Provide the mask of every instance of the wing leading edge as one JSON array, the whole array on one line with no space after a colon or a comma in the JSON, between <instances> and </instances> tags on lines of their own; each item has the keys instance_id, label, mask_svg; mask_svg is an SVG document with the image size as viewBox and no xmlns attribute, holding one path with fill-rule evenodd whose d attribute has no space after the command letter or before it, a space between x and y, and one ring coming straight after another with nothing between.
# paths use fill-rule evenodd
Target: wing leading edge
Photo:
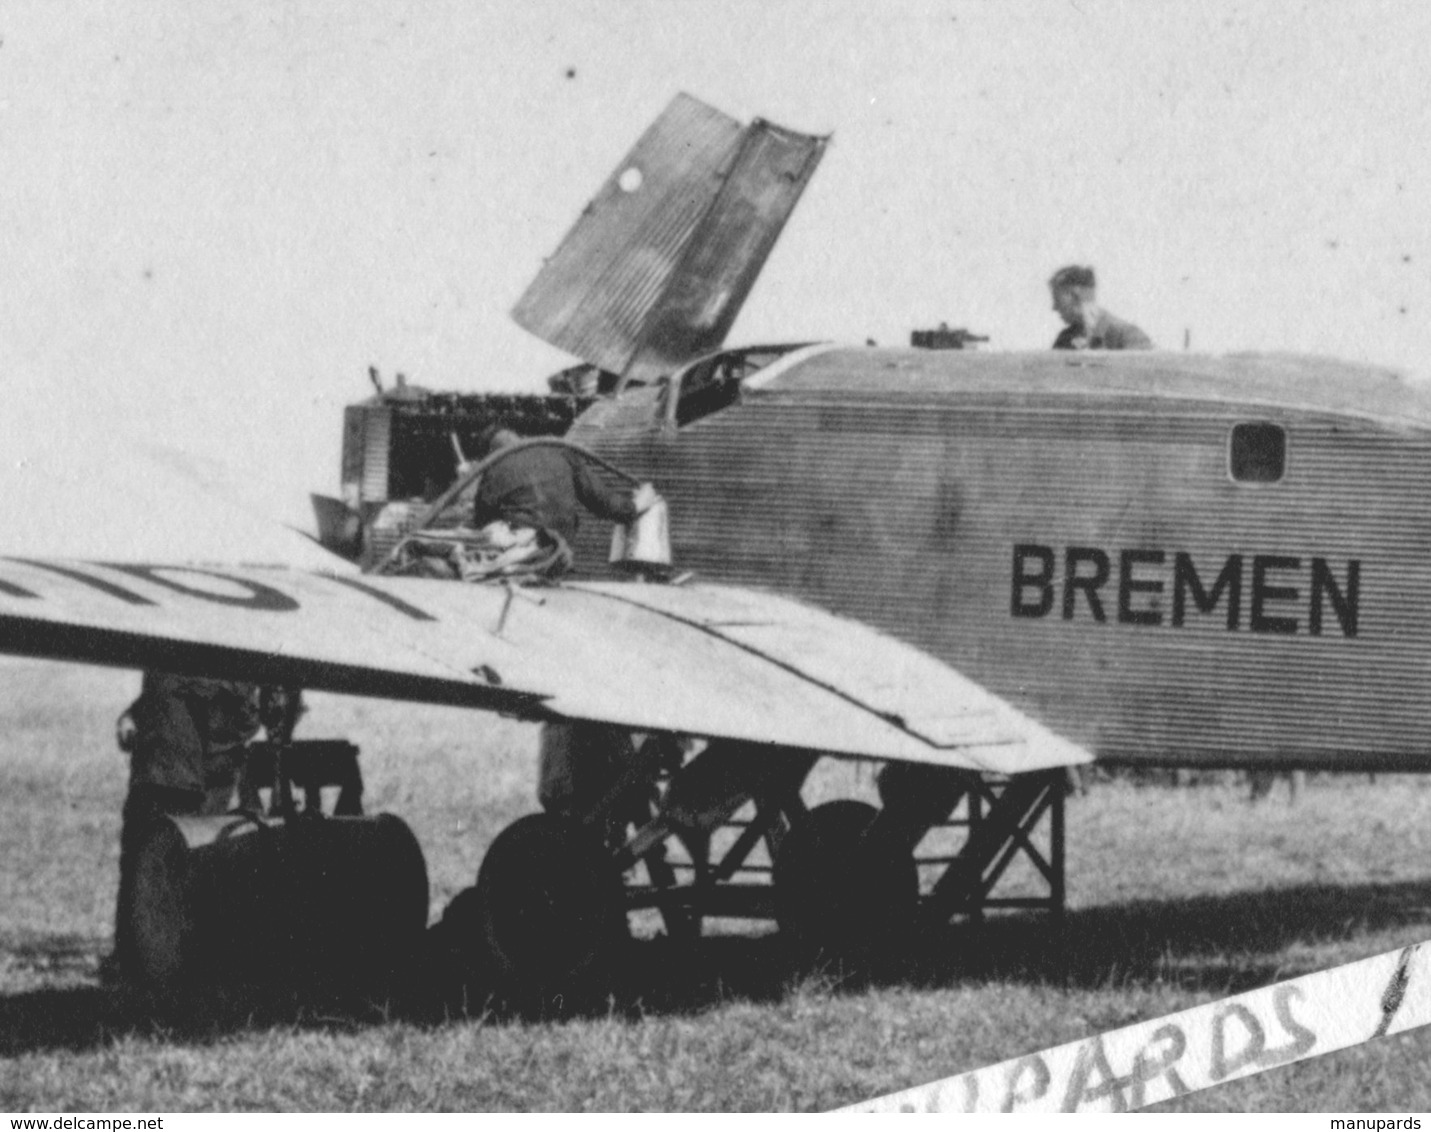
<instances>
[{"instance_id":1,"label":"wing leading edge","mask_svg":"<svg viewBox=\"0 0 1431 1132\"><path fill-rule=\"evenodd\" d=\"M0 652L136 668L155 667L413 701L463 705L533 718L586 719L631 727L1006 774L1089 761L1092 757L929 655L859 624L784 598L727 587L597 583L519 590L412 579L337 576L285 569L227 568L0 558Z\"/></svg>"}]
</instances>

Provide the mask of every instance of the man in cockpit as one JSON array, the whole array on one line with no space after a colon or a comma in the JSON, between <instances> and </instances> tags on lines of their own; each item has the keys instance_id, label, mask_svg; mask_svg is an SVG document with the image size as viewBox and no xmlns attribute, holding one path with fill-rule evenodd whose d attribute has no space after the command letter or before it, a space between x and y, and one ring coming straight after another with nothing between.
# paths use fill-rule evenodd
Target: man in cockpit
<instances>
[{"instance_id":1,"label":"man in cockpit","mask_svg":"<svg viewBox=\"0 0 1431 1132\"><path fill-rule=\"evenodd\" d=\"M1066 325L1053 344L1054 349L1148 350L1153 348L1153 343L1140 328L1107 312L1097 302L1095 273L1091 266L1070 265L1057 270L1049 281L1053 310L1058 313Z\"/></svg>"}]
</instances>

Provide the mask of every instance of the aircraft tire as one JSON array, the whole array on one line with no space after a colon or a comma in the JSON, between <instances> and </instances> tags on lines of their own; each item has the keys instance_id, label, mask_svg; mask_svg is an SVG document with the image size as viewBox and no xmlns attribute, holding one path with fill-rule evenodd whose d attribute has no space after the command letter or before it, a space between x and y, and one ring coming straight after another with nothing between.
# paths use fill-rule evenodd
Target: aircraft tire
<instances>
[{"instance_id":1,"label":"aircraft tire","mask_svg":"<svg viewBox=\"0 0 1431 1132\"><path fill-rule=\"evenodd\" d=\"M805 958L825 956L856 959L899 941L913 925L918 897L918 873L912 854L867 836L879 813L874 806L855 800L839 800L816 806L790 830L773 865L777 923Z\"/></svg>"},{"instance_id":2,"label":"aircraft tire","mask_svg":"<svg viewBox=\"0 0 1431 1132\"><path fill-rule=\"evenodd\" d=\"M542 812L518 819L499 834L489 849L479 870L475 908L481 940L498 994L520 1009L557 1010L573 1007L602 992L616 948L628 936L621 879L599 839L571 821Z\"/></svg>"}]
</instances>

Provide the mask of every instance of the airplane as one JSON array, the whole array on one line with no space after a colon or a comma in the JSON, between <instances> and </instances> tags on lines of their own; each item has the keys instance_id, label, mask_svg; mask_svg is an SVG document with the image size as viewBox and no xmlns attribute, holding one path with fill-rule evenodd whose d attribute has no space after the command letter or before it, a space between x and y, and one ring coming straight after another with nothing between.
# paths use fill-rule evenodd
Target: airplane
<instances>
[{"instance_id":1,"label":"airplane","mask_svg":"<svg viewBox=\"0 0 1431 1132\"><path fill-rule=\"evenodd\" d=\"M404 540L442 531L443 513L502 453L485 458L439 496L394 513L362 493L395 472L359 434L345 451L343 504L363 521L365 573L335 558L332 569L31 555L0 557L0 652L476 708L543 723L570 742L623 742L627 763L609 793L576 817L531 813L503 831L444 919L513 992L548 1000L600 975L633 908L657 908L673 936L699 933L704 916L769 916L810 949L883 946L902 930L1004 907L1062 908L1066 769L1097 760L1159 766L1414 770L1431 756L1416 722L1431 643L1425 612L1427 523L1416 506L1431 467L1431 398L1400 376L1366 367L1291 356L944 351L804 344L723 349L724 334L827 141L759 122L744 127L682 95L637 144L517 305L516 317L599 370L605 387L558 440L623 475L657 484L668 505L674 568L617 557L608 576L528 587L507 579L473 585L383 573ZM847 798L808 807L801 789L823 758L880 762L880 807ZM997 895L1016 860L1044 884L1046 894ZM576 554L588 566L607 559L606 532L588 524ZM930 859L919 846L952 827L958 850ZM413 414L421 405L406 399L376 409Z\"/></svg>"}]
</instances>

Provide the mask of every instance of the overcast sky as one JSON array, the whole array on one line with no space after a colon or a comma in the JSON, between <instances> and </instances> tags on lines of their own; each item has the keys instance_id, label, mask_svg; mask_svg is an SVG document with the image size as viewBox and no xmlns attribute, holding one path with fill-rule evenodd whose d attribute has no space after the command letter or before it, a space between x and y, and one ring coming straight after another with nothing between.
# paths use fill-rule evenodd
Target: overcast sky
<instances>
[{"instance_id":1,"label":"overcast sky","mask_svg":"<svg viewBox=\"0 0 1431 1132\"><path fill-rule=\"evenodd\" d=\"M48 435L139 432L246 467L266 496L297 514L309 489L336 489L341 405L367 395L367 365L441 389L541 388L546 374L571 360L517 329L506 312L618 160L676 92L684 90L743 120L758 115L798 130L833 133L832 146L737 322L730 341L827 338L904 343L910 330L946 320L992 336L994 349L1044 348L1058 330L1043 281L1063 262L1094 263L1105 304L1171 348L1297 350L1416 368L1431 356L1431 5L1412 3L909 2L876 4L758 0L516 0L190 3L183 0L70 4L41 0L0 7L0 219L3 223L0 370L9 391L2 435L13 453Z\"/></svg>"}]
</instances>

